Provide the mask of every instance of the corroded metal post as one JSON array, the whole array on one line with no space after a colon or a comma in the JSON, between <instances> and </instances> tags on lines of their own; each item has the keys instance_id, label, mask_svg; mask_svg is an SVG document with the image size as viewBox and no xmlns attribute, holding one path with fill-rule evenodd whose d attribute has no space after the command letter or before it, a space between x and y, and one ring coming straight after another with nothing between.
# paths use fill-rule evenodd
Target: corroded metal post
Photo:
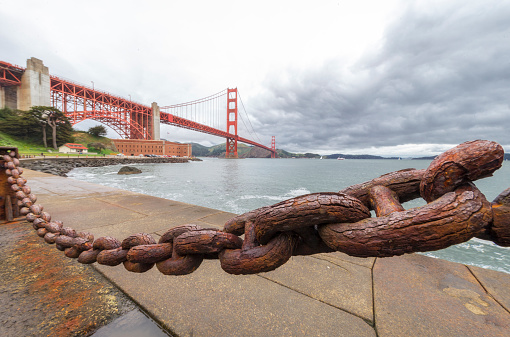
<instances>
[{"instance_id":1,"label":"corroded metal post","mask_svg":"<svg viewBox=\"0 0 510 337\"><path fill-rule=\"evenodd\" d=\"M15 196L15 191L11 187L11 185L8 181L8 177L6 173L6 162L1 156L0 158L0 206L0 221L13 221L14 218L19 216L19 208L17 204L17 199ZM15 147L0 147L0 156L9 155L12 158L19 159L18 149Z\"/></svg>"}]
</instances>

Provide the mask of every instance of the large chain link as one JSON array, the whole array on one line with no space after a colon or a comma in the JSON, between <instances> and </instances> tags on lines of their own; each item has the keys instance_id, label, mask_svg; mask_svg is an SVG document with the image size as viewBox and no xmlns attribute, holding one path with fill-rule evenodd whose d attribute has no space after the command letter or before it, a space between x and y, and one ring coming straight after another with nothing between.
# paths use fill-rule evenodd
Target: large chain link
<instances>
[{"instance_id":1,"label":"large chain link","mask_svg":"<svg viewBox=\"0 0 510 337\"><path fill-rule=\"evenodd\" d=\"M171 228L156 241L150 234L140 233L132 235L122 241L109 237L94 238L90 233L78 232L58 221L52 220L51 215L43 210L43 206L35 203L37 199L27 185L14 152L3 156L3 165L8 182L15 193L20 211L44 240L84 264L96 263L112 266L122 264L130 272L144 272L156 265L158 270L165 275L186 275L197 269L205 258L219 259L223 269L230 274L251 274L270 271L282 266L292 255L306 255L336 251L359 257L384 257L442 249L477 237L492 241L501 246L510 246L510 189L505 190L490 204L472 181L489 176L502 165L504 154L503 148L495 142L478 140L464 143L437 156L426 170L407 169L390 173L361 184L354 185L335 193L316 193L300 196L242 214L227 221L223 229L203 228L192 224ZM424 206L406 210L400 204L421 196L429 203ZM369 210L375 210L376 217L372 218Z\"/></svg>"}]
</instances>

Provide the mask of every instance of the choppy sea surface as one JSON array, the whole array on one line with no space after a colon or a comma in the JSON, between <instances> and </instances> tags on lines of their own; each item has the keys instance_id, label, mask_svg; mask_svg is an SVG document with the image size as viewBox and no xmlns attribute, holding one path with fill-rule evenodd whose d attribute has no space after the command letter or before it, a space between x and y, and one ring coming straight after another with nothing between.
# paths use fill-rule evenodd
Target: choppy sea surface
<instances>
[{"instance_id":1,"label":"choppy sea surface","mask_svg":"<svg viewBox=\"0 0 510 337\"><path fill-rule=\"evenodd\" d=\"M431 161L423 160L340 160L296 159L247 159L233 160L202 158L204 160L175 164L140 164L132 165L142 170L143 174L129 175L116 175L121 165L91 168L76 168L67 175L75 179L104 185L154 196L193 204L239 214L264 206L308 193L321 192L336 192L351 185L367 181L386 173L406 168L427 168ZM510 248L500 247L492 243L475 238L467 242L438 251L423 253L429 256L510 273ZM504 162L503 166L491 177L474 182L490 201L510 185L510 162ZM404 204L405 209L426 204L423 200L417 199Z\"/></svg>"}]
</instances>

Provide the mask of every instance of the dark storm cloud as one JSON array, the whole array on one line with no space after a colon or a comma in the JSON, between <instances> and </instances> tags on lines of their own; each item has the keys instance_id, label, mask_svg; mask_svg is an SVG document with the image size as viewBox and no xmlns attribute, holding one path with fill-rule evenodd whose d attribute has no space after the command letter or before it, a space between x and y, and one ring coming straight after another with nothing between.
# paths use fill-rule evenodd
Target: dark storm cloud
<instances>
[{"instance_id":1,"label":"dark storm cloud","mask_svg":"<svg viewBox=\"0 0 510 337\"><path fill-rule=\"evenodd\" d=\"M312 70L301 71L294 69L285 73L276 74L266 81L266 93L258 97L257 118L260 128L277 134L278 145L292 150L307 149L342 151L349 149L407 144L453 144L473 139L489 139L510 145L508 134L510 126L510 8L509 2L489 1L472 3L460 1L455 4L438 8L409 5L400 17L388 27L379 48L368 53L348 68L334 59Z\"/></svg>"}]
</instances>

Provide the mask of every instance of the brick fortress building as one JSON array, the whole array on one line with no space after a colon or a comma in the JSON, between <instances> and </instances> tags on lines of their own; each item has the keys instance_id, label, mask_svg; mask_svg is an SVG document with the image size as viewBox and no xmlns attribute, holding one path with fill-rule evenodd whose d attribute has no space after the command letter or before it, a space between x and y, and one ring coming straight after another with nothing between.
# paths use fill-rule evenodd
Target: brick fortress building
<instances>
[{"instance_id":1,"label":"brick fortress building","mask_svg":"<svg viewBox=\"0 0 510 337\"><path fill-rule=\"evenodd\" d=\"M166 141L167 140L141 140L119 139L112 139L113 142L118 152L122 153L127 156L135 156L148 154L184 157L192 157L192 144L184 144Z\"/></svg>"}]
</instances>

